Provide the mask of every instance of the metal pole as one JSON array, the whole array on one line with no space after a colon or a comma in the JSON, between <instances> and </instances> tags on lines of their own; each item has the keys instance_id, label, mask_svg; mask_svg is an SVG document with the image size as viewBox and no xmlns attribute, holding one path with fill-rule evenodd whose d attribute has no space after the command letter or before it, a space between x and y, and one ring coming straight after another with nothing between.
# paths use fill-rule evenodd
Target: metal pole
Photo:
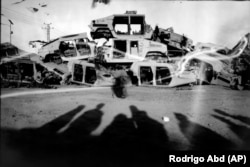
<instances>
[{"instance_id":1,"label":"metal pole","mask_svg":"<svg viewBox=\"0 0 250 167\"><path fill-rule=\"evenodd\" d=\"M13 25L13 23L10 19L8 20L10 24L10 45L11 43L11 38L12 32L11 25Z\"/></svg>"},{"instance_id":2,"label":"metal pole","mask_svg":"<svg viewBox=\"0 0 250 167\"><path fill-rule=\"evenodd\" d=\"M46 27L42 27L42 29L46 29L47 38L47 42L51 41L50 40L50 30L54 28L50 26L52 23L46 24L45 23L43 24L47 26Z\"/></svg>"},{"instance_id":3,"label":"metal pole","mask_svg":"<svg viewBox=\"0 0 250 167\"><path fill-rule=\"evenodd\" d=\"M11 30L11 22L10 25L10 45L11 43L11 33L12 35Z\"/></svg>"},{"instance_id":4,"label":"metal pole","mask_svg":"<svg viewBox=\"0 0 250 167\"><path fill-rule=\"evenodd\" d=\"M47 42L50 42L50 24L47 24Z\"/></svg>"}]
</instances>

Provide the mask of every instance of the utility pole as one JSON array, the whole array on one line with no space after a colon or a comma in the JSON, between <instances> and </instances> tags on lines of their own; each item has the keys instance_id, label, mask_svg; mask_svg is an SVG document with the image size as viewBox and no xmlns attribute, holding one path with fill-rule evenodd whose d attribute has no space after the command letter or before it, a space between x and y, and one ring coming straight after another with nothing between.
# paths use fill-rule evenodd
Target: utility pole
<instances>
[{"instance_id":1,"label":"utility pole","mask_svg":"<svg viewBox=\"0 0 250 167\"><path fill-rule=\"evenodd\" d=\"M42 27L42 29L46 29L47 38L47 42L51 41L50 40L50 30L54 28L50 26L52 23L46 24L45 23L43 24L47 26L46 27Z\"/></svg>"},{"instance_id":2,"label":"utility pole","mask_svg":"<svg viewBox=\"0 0 250 167\"><path fill-rule=\"evenodd\" d=\"M11 25L13 25L15 24L11 21L13 20L11 20L5 16L5 15L1 13L1 17L2 16L8 19L8 20L10 24L9 23L10 31L10 45L11 43L11 36L13 33L12 28L11 30ZM0 23L3 25L8 25L6 24Z\"/></svg>"},{"instance_id":3,"label":"utility pole","mask_svg":"<svg viewBox=\"0 0 250 167\"><path fill-rule=\"evenodd\" d=\"M11 36L13 33L12 28L11 30L11 25L15 25L14 24L9 18L8 20L10 24L10 45L11 43Z\"/></svg>"}]
</instances>

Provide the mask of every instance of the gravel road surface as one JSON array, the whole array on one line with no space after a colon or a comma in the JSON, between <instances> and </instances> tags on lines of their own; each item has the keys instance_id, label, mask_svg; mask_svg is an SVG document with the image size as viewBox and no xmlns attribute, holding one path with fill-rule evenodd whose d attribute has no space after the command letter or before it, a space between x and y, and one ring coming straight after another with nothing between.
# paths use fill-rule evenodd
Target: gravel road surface
<instances>
[{"instance_id":1,"label":"gravel road surface","mask_svg":"<svg viewBox=\"0 0 250 167\"><path fill-rule=\"evenodd\" d=\"M164 164L166 151L173 150L250 150L250 91L235 91L223 86L201 86L174 88L132 87L128 87L128 97L124 99L113 97L110 87L98 88L82 88L34 89L1 89L1 132L2 162L4 166L47 166L69 166L81 164L81 166L160 166Z\"/></svg>"}]
</instances>

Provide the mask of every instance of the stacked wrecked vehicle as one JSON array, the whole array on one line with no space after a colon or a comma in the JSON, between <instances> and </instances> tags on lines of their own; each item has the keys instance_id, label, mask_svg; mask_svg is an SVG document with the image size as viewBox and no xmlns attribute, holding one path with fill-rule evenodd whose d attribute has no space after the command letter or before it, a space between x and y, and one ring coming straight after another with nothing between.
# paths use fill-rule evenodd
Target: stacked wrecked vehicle
<instances>
[{"instance_id":1,"label":"stacked wrecked vehicle","mask_svg":"<svg viewBox=\"0 0 250 167\"><path fill-rule=\"evenodd\" d=\"M13 57L8 53L11 49L1 45L1 80L5 82L5 85L11 85L16 82L18 87L27 82L29 86L39 85L45 87L51 87L51 85L61 85L74 84L92 86L109 86L114 85L116 71L122 70L125 72L130 84L141 86L145 85L169 87L173 87L190 84L220 84L230 86L231 88L241 90L249 88L250 76L250 33L245 35L234 48L230 49L220 45L199 43L193 47L193 41L186 36L176 33L172 27L165 29L155 26L154 29L145 22L145 15L139 14L135 11L128 11L124 14L117 14L106 17L100 19L92 20L89 26L91 36L94 41L89 40L86 33L67 35L56 39L44 44L38 52L38 56L33 54L21 53L17 53L16 49L12 49Z\"/></svg>"}]
</instances>

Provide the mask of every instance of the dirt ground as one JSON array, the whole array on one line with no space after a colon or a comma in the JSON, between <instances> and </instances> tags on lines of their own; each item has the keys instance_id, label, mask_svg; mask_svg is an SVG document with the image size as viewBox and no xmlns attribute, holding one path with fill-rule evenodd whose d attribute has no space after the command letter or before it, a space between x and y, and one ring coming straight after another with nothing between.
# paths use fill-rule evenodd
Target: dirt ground
<instances>
[{"instance_id":1,"label":"dirt ground","mask_svg":"<svg viewBox=\"0 0 250 167\"><path fill-rule=\"evenodd\" d=\"M54 90L48 89L1 89L1 136L2 166L41 166L72 166L80 164L84 166L162 166L166 158L165 153L170 150L250 150L250 91L235 91L223 86L195 86L191 89L186 87L180 89L174 88L128 87L128 97L124 99L113 97L110 88L76 88L76 91L71 91L66 88L59 88ZM11 93L28 93L27 95L5 96Z\"/></svg>"}]
</instances>

